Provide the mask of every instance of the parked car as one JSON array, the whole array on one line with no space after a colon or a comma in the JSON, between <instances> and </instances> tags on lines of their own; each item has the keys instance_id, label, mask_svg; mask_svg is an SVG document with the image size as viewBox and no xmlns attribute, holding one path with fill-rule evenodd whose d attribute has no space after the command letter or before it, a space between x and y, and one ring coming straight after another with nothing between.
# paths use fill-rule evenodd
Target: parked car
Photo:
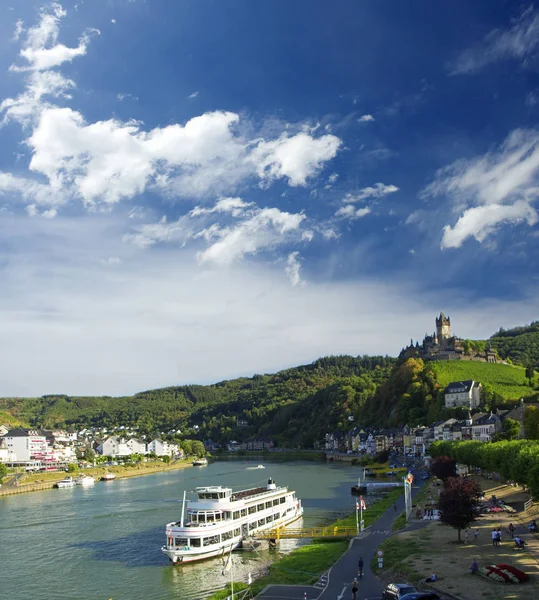
<instances>
[{"instance_id":1,"label":"parked car","mask_svg":"<svg viewBox=\"0 0 539 600\"><path fill-rule=\"evenodd\" d=\"M400 597L400 600L441 600L441 598L436 592L430 592L417 592L406 594Z\"/></svg>"},{"instance_id":2,"label":"parked car","mask_svg":"<svg viewBox=\"0 0 539 600\"><path fill-rule=\"evenodd\" d=\"M383 600L400 600L406 595L413 593L418 593L417 588L406 583L389 583L383 592L382 596Z\"/></svg>"}]
</instances>

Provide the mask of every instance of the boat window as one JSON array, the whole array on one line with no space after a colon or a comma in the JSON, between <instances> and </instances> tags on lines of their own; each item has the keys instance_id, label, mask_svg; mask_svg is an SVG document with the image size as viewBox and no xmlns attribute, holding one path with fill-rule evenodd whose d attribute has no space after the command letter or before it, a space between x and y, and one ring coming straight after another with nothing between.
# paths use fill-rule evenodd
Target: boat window
<instances>
[{"instance_id":1,"label":"boat window","mask_svg":"<svg viewBox=\"0 0 539 600\"><path fill-rule=\"evenodd\" d=\"M233 519L239 519L240 517L240 511L234 511L233 515Z\"/></svg>"},{"instance_id":2,"label":"boat window","mask_svg":"<svg viewBox=\"0 0 539 600\"><path fill-rule=\"evenodd\" d=\"M187 546L188 544L187 538L175 538L175 546Z\"/></svg>"},{"instance_id":3,"label":"boat window","mask_svg":"<svg viewBox=\"0 0 539 600\"><path fill-rule=\"evenodd\" d=\"M241 512L241 517L246 517L247 515L247 509L242 509Z\"/></svg>"},{"instance_id":4,"label":"boat window","mask_svg":"<svg viewBox=\"0 0 539 600\"><path fill-rule=\"evenodd\" d=\"M263 518L258 520L258 526L263 526L265 523L265 518L264 520Z\"/></svg>"},{"instance_id":5,"label":"boat window","mask_svg":"<svg viewBox=\"0 0 539 600\"><path fill-rule=\"evenodd\" d=\"M284 504L286 500L285 497L281 497L280 500L279 498L280 504Z\"/></svg>"},{"instance_id":6,"label":"boat window","mask_svg":"<svg viewBox=\"0 0 539 600\"><path fill-rule=\"evenodd\" d=\"M277 506L279 503L279 499L277 498L278 499L274 499L273 502L273 506Z\"/></svg>"},{"instance_id":7,"label":"boat window","mask_svg":"<svg viewBox=\"0 0 539 600\"><path fill-rule=\"evenodd\" d=\"M268 523L272 522L273 519L271 515L266 518L266 523Z\"/></svg>"},{"instance_id":8,"label":"boat window","mask_svg":"<svg viewBox=\"0 0 539 600\"><path fill-rule=\"evenodd\" d=\"M201 545L201 539L199 538L191 538L190 541L190 547L200 547Z\"/></svg>"},{"instance_id":9,"label":"boat window","mask_svg":"<svg viewBox=\"0 0 539 600\"><path fill-rule=\"evenodd\" d=\"M256 521L249 523L249 529L250 531L257 528L257 523Z\"/></svg>"},{"instance_id":10,"label":"boat window","mask_svg":"<svg viewBox=\"0 0 539 600\"><path fill-rule=\"evenodd\" d=\"M274 513L276 514L274 515L276 520L280 518L280 516L281 516L279 512L278 513Z\"/></svg>"},{"instance_id":11,"label":"boat window","mask_svg":"<svg viewBox=\"0 0 539 600\"><path fill-rule=\"evenodd\" d=\"M239 536L241 532L240 533L240 528L236 528L235 530L234 528L234 536Z\"/></svg>"},{"instance_id":12,"label":"boat window","mask_svg":"<svg viewBox=\"0 0 539 600\"><path fill-rule=\"evenodd\" d=\"M203 546L207 546L220 543L219 542L220 535L216 535L215 536L211 536L209 537L203 538Z\"/></svg>"},{"instance_id":13,"label":"boat window","mask_svg":"<svg viewBox=\"0 0 539 600\"><path fill-rule=\"evenodd\" d=\"M257 508L256 506L250 506L248 510L249 514L254 514L256 512Z\"/></svg>"},{"instance_id":14,"label":"boat window","mask_svg":"<svg viewBox=\"0 0 539 600\"><path fill-rule=\"evenodd\" d=\"M223 532L222 537L222 541L228 540L232 538L233 537L233 533L232 530L228 530L230 531Z\"/></svg>"},{"instance_id":15,"label":"boat window","mask_svg":"<svg viewBox=\"0 0 539 600\"><path fill-rule=\"evenodd\" d=\"M269 501L265 503L265 508L267 509L272 507L272 503L273 502Z\"/></svg>"},{"instance_id":16,"label":"boat window","mask_svg":"<svg viewBox=\"0 0 539 600\"><path fill-rule=\"evenodd\" d=\"M264 510L264 505L263 503L258 505L257 506L257 511L261 511Z\"/></svg>"}]
</instances>

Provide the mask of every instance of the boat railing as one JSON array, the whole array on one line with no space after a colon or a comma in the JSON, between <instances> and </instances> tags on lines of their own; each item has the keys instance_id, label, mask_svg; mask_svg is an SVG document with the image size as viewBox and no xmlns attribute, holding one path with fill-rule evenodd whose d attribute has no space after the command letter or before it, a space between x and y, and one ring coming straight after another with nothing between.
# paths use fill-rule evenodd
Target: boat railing
<instances>
[{"instance_id":1,"label":"boat railing","mask_svg":"<svg viewBox=\"0 0 539 600\"><path fill-rule=\"evenodd\" d=\"M262 491L256 494L251 495L247 494L244 495L240 492L241 495L233 494L230 500L233 502L241 500L250 500L262 497L268 495L268 492L274 492L272 493L281 492L286 492L288 488L284 487L276 487L275 489L269 490L266 488Z\"/></svg>"}]
</instances>

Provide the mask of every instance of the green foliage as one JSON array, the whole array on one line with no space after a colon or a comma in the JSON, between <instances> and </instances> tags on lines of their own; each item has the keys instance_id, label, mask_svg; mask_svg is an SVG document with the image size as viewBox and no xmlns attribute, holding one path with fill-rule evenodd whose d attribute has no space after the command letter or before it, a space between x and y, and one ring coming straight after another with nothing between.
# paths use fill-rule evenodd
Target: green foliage
<instances>
[{"instance_id":1,"label":"green foliage","mask_svg":"<svg viewBox=\"0 0 539 600\"><path fill-rule=\"evenodd\" d=\"M532 441L525 439L510 441L501 441L488 444L476 441L452 442L433 442L429 449L431 457L449 456L455 459L458 463L481 468L488 471L500 473L504 479L514 481L521 485L530 486L532 468L536 466L539 461L539 441Z\"/></svg>"},{"instance_id":2,"label":"green foliage","mask_svg":"<svg viewBox=\"0 0 539 600\"><path fill-rule=\"evenodd\" d=\"M530 388L526 379L526 371L523 367L473 361L440 361L432 364L439 384L443 390L450 382L468 380L472 379L481 382L484 388L483 394L488 396L489 390L493 393L499 402L510 401L516 401L522 398L534 398L539 394Z\"/></svg>"},{"instance_id":3,"label":"green foliage","mask_svg":"<svg viewBox=\"0 0 539 600\"><path fill-rule=\"evenodd\" d=\"M435 477L444 481L448 479L456 476L456 462L454 458L446 456L439 456L433 460L430 466L430 470Z\"/></svg>"},{"instance_id":4,"label":"green foliage","mask_svg":"<svg viewBox=\"0 0 539 600\"><path fill-rule=\"evenodd\" d=\"M539 368L539 321L536 321L527 326L518 327L508 330L500 329L489 341L492 347L496 349L500 357L504 359L510 358L514 362L524 365L532 365Z\"/></svg>"},{"instance_id":5,"label":"green foliage","mask_svg":"<svg viewBox=\"0 0 539 600\"><path fill-rule=\"evenodd\" d=\"M161 432L182 430L180 436L174 432L169 436L177 441L188 438L209 439L222 445L233 439L241 442L256 437L274 438L278 445L310 447L329 431L346 431L350 424L349 417L356 419L362 406L387 377L395 361L387 357L369 357L333 356L320 359L308 365L285 370L272 375L256 375L251 378L240 378L207 386L196 385L172 387L142 392L130 397L72 397L64 395L52 395L29 399L13 398L0 398L0 410L32 426L42 428L87 427L106 427L110 430L121 425L138 428L139 435L156 436ZM200 447L192 448L181 445L187 454L205 455ZM309 419L309 427L305 427L306 415ZM239 422L247 422L247 426L240 426Z\"/></svg>"},{"instance_id":6,"label":"green foliage","mask_svg":"<svg viewBox=\"0 0 539 600\"><path fill-rule=\"evenodd\" d=\"M0 485L3 481L3 479L7 474L7 468L5 464L1 463L0 464Z\"/></svg>"},{"instance_id":7,"label":"green foliage","mask_svg":"<svg viewBox=\"0 0 539 600\"><path fill-rule=\"evenodd\" d=\"M534 440L539 440L539 411L537 407L533 406L526 406L524 412L524 429L526 438Z\"/></svg>"},{"instance_id":8,"label":"green foliage","mask_svg":"<svg viewBox=\"0 0 539 600\"><path fill-rule=\"evenodd\" d=\"M531 494L534 499L539 499L539 465L536 465L531 468L528 478L528 483L529 489Z\"/></svg>"},{"instance_id":9,"label":"green foliage","mask_svg":"<svg viewBox=\"0 0 539 600\"><path fill-rule=\"evenodd\" d=\"M72 473L76 473L78 470L77 464L71 463L67 466L67 472Z\"/></svg>"},{"instance_id":10,"label":"green foliage","mask_svg":"<svg viewBox=\"0 0 539 600\"><path fill-rule=\"evenodd\" d=\"M162 457L162 461L166 464L169 464L171 460L170 456L166 455Z\"/></svg>"}]
</instances>

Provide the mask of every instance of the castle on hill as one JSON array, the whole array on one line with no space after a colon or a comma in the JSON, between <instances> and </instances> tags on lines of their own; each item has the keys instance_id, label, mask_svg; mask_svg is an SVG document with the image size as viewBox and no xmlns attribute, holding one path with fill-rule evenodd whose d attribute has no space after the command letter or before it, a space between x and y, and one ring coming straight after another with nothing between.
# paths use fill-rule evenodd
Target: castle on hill
<instances>
[{"instance_id":1,"label":"castle on hill","mask_svg":"<svg viewBox=\"0 0 539 600\"><path fill-rule=\"evenodd\" d=\"M486 351L479 351L469 348L466 353L464 342L461 338L451 335L451 324L450 317L441 312L439 316L435 318L436 331L431 335L426 334L422 343L411 341L410 345L403 349L398 358L405 359L417 357L427 360L470 360L494 363L498 361L496 353L487 344Z\"/></svg>"}]
</instances>

